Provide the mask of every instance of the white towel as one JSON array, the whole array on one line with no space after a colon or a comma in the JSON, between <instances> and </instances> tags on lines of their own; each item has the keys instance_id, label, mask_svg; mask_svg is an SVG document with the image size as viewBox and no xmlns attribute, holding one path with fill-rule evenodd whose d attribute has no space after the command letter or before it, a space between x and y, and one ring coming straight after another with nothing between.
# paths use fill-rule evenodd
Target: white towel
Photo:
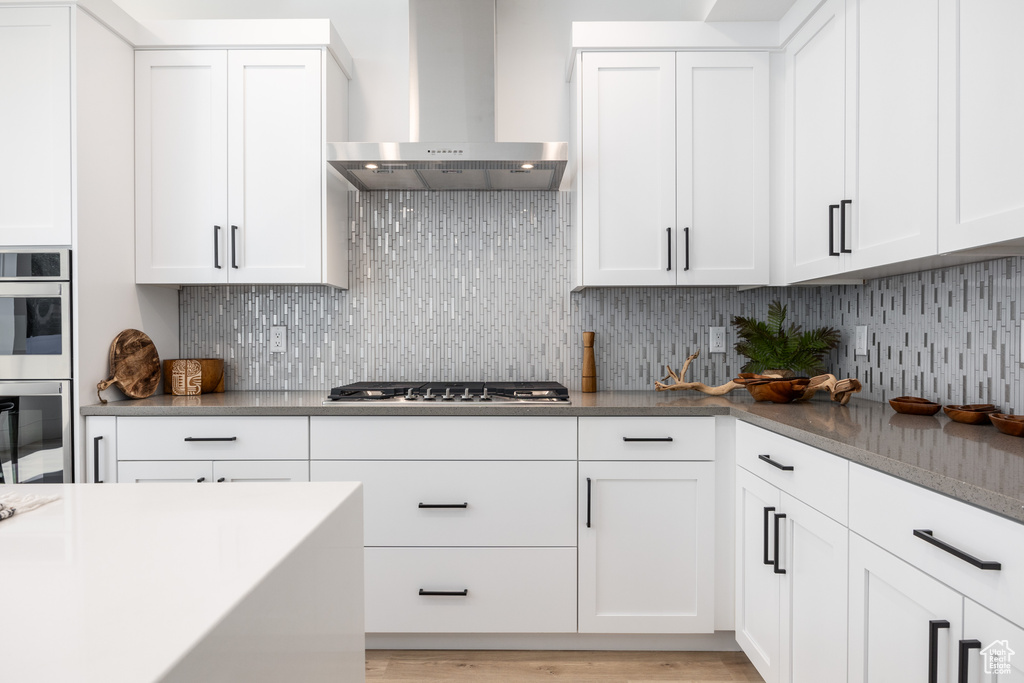
<instances>
[{"instance_id":1,"label":"white towel","mask_svg":"<svg viewBox=\"0 0 1024 683\"><path fill-rule=\"evenodd\" d=\"M0 521L8 518L12 516L17 512L27 512L59 499L60 497L55 495L51 496L45 496L33 494L7 493L0 496Z\"/></svg>"}]
</instances>

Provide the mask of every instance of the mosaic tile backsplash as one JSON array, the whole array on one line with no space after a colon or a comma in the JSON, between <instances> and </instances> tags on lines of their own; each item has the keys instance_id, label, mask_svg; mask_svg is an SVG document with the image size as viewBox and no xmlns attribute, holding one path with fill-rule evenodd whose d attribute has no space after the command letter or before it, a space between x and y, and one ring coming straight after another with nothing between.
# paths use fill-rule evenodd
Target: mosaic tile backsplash
<instances>
[{"instance_id":1,"label":"mosaic tile backsplash","mask_svg":"<svg viewBox=\"0 0 1024 683\"><path fill-rule=\"evenodd\" d=\"M322 389L354 381L471 379L556 380L578 389L582 362L582 330L595 330L598 389L650 389L668 362L677 368L691 351L702 348L702 356L692 365L687 377L718 385L737 373L745 360L732 350L736 335L727 330L728 353L707 354L708 326L728 326L733 315L765 316L769 302L777 298L789 307L791 321L807 326L831 325L841 330L844 342L826 361L833 374L858 377L865 386L860 396L880 400L908 393L946 402L993 402L1009 412L1024 411L1018 336L1018 302L1024 290L1024 259L1016 257L874 280L862 286L764 288L740 292L732 288L605 288L569 293L569 197L565 193L505 192L353 193L350 232L351 289L341 291L319 286L183 287L180 293L181 356L225 358L228 390ZM267 352L270 325L288 326L288 351L282 355ZM868 325L868 356L852 356L854 327Z\"/></svg>"}]
</instances>

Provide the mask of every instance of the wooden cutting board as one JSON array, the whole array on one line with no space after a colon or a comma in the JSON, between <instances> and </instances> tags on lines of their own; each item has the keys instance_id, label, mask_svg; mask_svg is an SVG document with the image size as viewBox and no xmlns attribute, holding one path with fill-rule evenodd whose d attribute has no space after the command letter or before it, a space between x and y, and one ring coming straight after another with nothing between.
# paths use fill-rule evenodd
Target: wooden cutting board
<instances>
[{"instance_id":1,"label":"wooden cutting board","mask_svg":"<svg viewBox=\"0 0 1024 683\"><path fill-rule=\"evenodd\" d=\"M106 403L100 392L112 386L116 386L129 398L137 399L151 396L155 391L161 377L161 367L156 347L150 338L143 332L133 329L126 329L119 333L111 343L109 354L109 363L110 375L108 379L97 384L97 395L101 403Z\"/></svg>"}]
</instances>

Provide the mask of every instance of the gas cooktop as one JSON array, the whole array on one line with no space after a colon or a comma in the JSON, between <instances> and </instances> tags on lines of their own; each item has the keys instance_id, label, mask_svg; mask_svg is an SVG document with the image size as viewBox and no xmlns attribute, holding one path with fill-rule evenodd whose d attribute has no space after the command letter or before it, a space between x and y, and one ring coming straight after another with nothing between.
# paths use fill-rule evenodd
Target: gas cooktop
<instances>
[{"instance_id":1,"label":"gas cooktop","mask_svg":"<svg viewBox=\"0 0 1024 683\"><path fill-rule=\"evenodd\" d=\"M570 405L568 389L558 382L360 382L333 388L325 403L378 401L405 405L434 404L456 405L525 403L543 405Z\"/></svg>"}]
</instances>

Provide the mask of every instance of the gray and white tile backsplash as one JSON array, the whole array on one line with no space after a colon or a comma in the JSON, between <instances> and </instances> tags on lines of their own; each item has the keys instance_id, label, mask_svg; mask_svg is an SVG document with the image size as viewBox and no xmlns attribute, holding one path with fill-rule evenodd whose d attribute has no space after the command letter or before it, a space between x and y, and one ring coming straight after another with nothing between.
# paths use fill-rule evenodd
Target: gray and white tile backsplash
<instances>
[{"instance_id":1,"label":"gray and white tile backsplash","mask_svg":"<svg viewBox=\"0 0 1024 683\"><path fill-rule=\"evenodd\" d=\"M833 325L843 332L843 344L827 359L831 373L859 378L865 386L861 396L880 400L908 393L948 402L992 402L1009 411L1024 411L1018 333L1019 301L1024 290L1024 259L1016 257L874 280L862 286L764 288L739 292L733 288L602 288L569 293L569 198L565 193L512 192L353 193L350 232L350 290L314 286L183 287L180 294L181 356L226 358L228 390L326 389L351 381L441 379L557 380L577 389L582 362L582 330L594 330L599 389L650 389L668 362L677 368L692 350L703 350L687 377L718 385L737 373L745 360L731 349L736 337L728 329L728 354L707 353L708 326L728 326L732 315L765 316L769 302L777 297L789 306L791 320L805 326ZM270 325L288 326L288 351L273 355L266 349ZM858 324L868 325L869 355L853 357L853 332Z\"/></svg>"}]
</instances>

